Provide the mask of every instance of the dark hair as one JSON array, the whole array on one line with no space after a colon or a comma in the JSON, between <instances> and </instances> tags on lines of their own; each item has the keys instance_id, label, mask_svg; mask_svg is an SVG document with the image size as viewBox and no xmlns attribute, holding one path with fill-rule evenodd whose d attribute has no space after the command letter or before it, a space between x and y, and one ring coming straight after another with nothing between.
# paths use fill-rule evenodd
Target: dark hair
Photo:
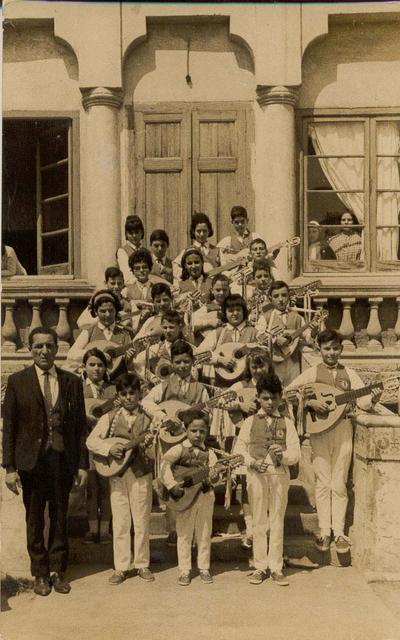
<instances>
[{"instance_id":1,"label":"dark hair","mask_svg":"<svg viewBox=\"0 0 400 640\"><path fill-rule=\"evenodd\" d=\"M146 263L151 272L153 265L153 261L150 252L145 248L141 247L134 253L130 255L128 261L128 265L132 271L135 265L142 262Z\"/></svg>"},{"instance_id":2,"label":"dark hair","mask_svg":"<svg viewBox=\"0 0 400 640\"><path fill-rule=\"evenodd\" d=\"M83 360L83 364L85 365L90 357L96 357L101 360L101 361L105 367L105 371L103 375L103 381L109 381L109 377L107 369L108 365L106 357L103 351L97 348L91 348L84 353ZM85 371L82 376L86 379L87 378L87 374Z\"/></svg>"},{"instance_id":3,"label":"dark hair","mask_svg":"<svg viewBox=\"0 0 400 640\"><path fill-rule=\"evenodd\" d=\"M58 346L58 338L57 334L55 330L51 328L46 328L42 326L38 326L33 329L32 330L29 334L28 341L29 348L31 348L33 343L33 337L38 334L48 335L52 336L53 339L56 347Z\"/></svg>"},{"instance_id":4,"label":"dark hair","mask_svg":"<svg viewBox=\"0 0 400 640\"><path fill-rule=\"evenodd\" d=\"M359 225L359 221L356 215L351 211L347 209L341 213L339 217L339 221L341 221L342 216L347 213L348 214L351 216L352 220L354 225Z\"/></svg>"},{"instance_id":5,"label":"dark hair","mask_svg":"<svg viewBox=\"0 0 400 640\"><path fill-rule=\"evenodd\" d=\"M141 231L142 233L142 239L144 236L144 228L142 220L137 216L135 215L128 215L125 221L125 235L127 231L128 232L134 232Z\"/></svg>"},{"instance_id":6,"label":"dark hair","mask_svg":"<svg viewBox=\"0 0 400 640\"><path fill-rule=\"evenodd\" d=\"M269 261L265 259L259 259L254 261L253 266L253 276L255 275L256 271L260 270L264 270L268 272L268 273L271 278L271 269Z\"/></svg>"},{"instance_id":7,"label":"dark hair","mask_svg":"<svg viewBox=\"0 0 400 640\"><path fill-rule=\"evenodd\" d=\"M246 367L245 378L251 379L250 365L250 361L254 361L256 365L257 364L263 364L268 365L268 373L273 375L274 371L272 362L266 350L260 348L256 348L251 350L248 354L246 358Z\"/></svg>"},{"instance_id":8,"label":"dark hair","mask_svg":"<svg viewBox=\"0 0 400 640\"><path fill-rule=\"evenodd\" d=\"M122 277L123 280L124 278L122 271L119 268L114 266L111 266L106 269L104 277L105 282L112 278Z\"/></svg>"},{"instance_id":9,"label":"dark hair","mask_svg":"<svg viewBox=\"0 0 400 640\"><path fill-rule=\"evenodd\" d=\"M167 246L169 246L169 237L167 233L164 229L155 229L157 230L153 230L150 236L150 244L156 241L161 241L166 242Z\"/></svg>"},{"instance_id":10,"label":"dark hair","mask_svg":"<svg viewBox=\"0 0 400 640\"><path fill-rule=\"evenodd\" d=\"M160 282L156 282L158 283L153 284L151 288L151 297L154 302L154 298L158 295L164 294L164 293L168 295L168 297L172 299L172 295L170 287L166 283Z\"/></svg>"},{"instance_id":11,"label":"dark hair","mask_svg":"<svg viewBox=\"0 0 400 640\"><path fill-rule=\"evenodd\" d=\"M236 205L234 206L233 206L230 213L231 218L232 222L235 218L240 217L245 217L247 220L248 216L247 211L245 207L237 205Z\"/></svg>"},{"instance_id":12,"label":"dark hair","mask_svg":"<svg viewBox=\"0 0 400 640\"><path fill-rule=\"evenodd\" d=\"M183 325L184 323L182 315L176 310L174 309L170 309L168 310L167 310L162 314L161 321L166 320L169 322L174 323L178 325Z\"/></svg>"},{"instance_id":13,"label":"dark hair","mask_svg":"<svg viewBox=\"0 0 400 640\"><path fill-rule=\"evenodd\" d=\"M230 280L229 280L228 276L223 273L219 273L221 274L218 274L212 278L212 285L213 287L216 282L225 282L229 284L230 284Z\"/></svg>"},{"instance_id":14,"label":"dark hair","mask_svg":"<svg viewBox=\"0 0 400 640\"><path fill-rule=\"evenodd\" d=\"M114 306L117 314L122 308L120 301L117 296L113 292L108 289L104 289L95 293L92 297L89 304L89 309L92 317L96 317L96 313L99 306L104 302L111 302Z\"/></svg>"},{"instance_id":15,"label":"dark hair","mask_svg":"<svg viewBox=\"0 0 400 640\"><path fill-rule=\"evenodd\" d=\"M243 319L247 321L248 315L248 310L247 305L243 297L239 294L230 294L224 299L222 306L222 318L223 322L228 322L226 315L226 310L234 306L240 306L243 310Z\"/></svg>"},{"instance_id":16,"label":"dark hair","mask_svg":"<svg viewBox=\"0 0 400 640\"><path fill-rule=\"evenodd\" d=\"M278 376L274 373L266 373L261 376L256 385L257 394L259 394L263 391L268 391L273 395L282 393L282 385L281 381Z\"/></svg>"},{"instance_id":17,"label":"dark hair","mask_svg":"<svg viewBox=\"0 0 400 640\"><path fill-rule=\"evenodd\" d=\"M83 363L85 366L90 356L96 357L101 360L106 369L108 365L106 357L104 353L104 352L97 348L91 348L84 353L83 359Z\"/></svg>"},{"instance_id":18,"label":"dark hair","mask_svg":"<svg viewBox=\"0 0 400 640\"><path fill-rule=\"evenodd\" d=\"M140 379L136 374L130 373L119 375L114 382L116 387L116 391L119 392L125 389L130 388L134 391L141 390Z\"/></svg>"},{"instance_id":19,"label":"dark hair","mask_svg":"<svg viewBox=\"0 0 400 640\"><path fill-rule=\"evenodd\" d=\"M208 226L209 237L213 236L214 231L210 220L208 215L202 212L195 212L192 217L190 229L190 236L193 240L195 237L195 229L198 224L204 223Z\"/></svg>"},{"instance_id":20,"label":"dark hair","mask_svg":"<svg viewBox=\"0 0 400 640\"><path fill-rule=\"evenodd\" d=\"M181 339L179 339L171 344L171 362L175 356L186 354L190 356L193 360L193 348L189 343Z\"/></svg>"},{"instance_id":21,"label":"dark hair","mask_svg":"<svg viewBox=\"0 0 400 640\"><path fill-rule=\"evenodd\" d=\"M261 238L255 238L250 242L249 246L250 250L255 244L262 244L267 250L267 246L265 241Z\"/></svg>"},{"instance_id":22,"label":"dark hair","mask_svg":"<svg viewBox=\"0 0 400 640\"><path fill-rule=\"evenodd\" d=\"M200 257L202 265L201 275L205 275L204 272L204 259L203 255L199 249L195 247L189 247L183 254L181 259L181 263L182 273L181 278L183 281L189 279L190 275L185 265L186 258L190 255L194 254Z\"/></svg>"},{"instance_id":23,"label":"dark hair","mask_svg":"<svg viewBox=\"0 0 400 640\"><path fill-rule=\"evenodd\" d=\"M209 430L209 417L206 412L199 409L194 408L190 408L182 414L182 418L185 426L187 428L191 425L194 420L202 420L206 426Z\"/></svg>"},{"instance_id":24,"label":"dark hair","mask_svg":"<svg viewBox=\"0 0 400 640\"><path fill-rule=\"evenodd\" d=\"M320 347L322 343L326 343L332 341L339 342L337 343L342 344L342 337L337 331L330 329L326 329L322 331L317 335L317 342Z\"/></svg>"},{"instance_id":25,"label":"dark hair","mask_svg":"<svg viewBox=\"0 0 400 640\"><path fill-rule=\"evenodd\" d=\"M276 280L272 282L271 283L268 289L268 294L270 297L272 293L275 289L276 290L283 288L286 288L289 292L289 285L285 282L282 280Z\"/></svg>"}]
</instances>

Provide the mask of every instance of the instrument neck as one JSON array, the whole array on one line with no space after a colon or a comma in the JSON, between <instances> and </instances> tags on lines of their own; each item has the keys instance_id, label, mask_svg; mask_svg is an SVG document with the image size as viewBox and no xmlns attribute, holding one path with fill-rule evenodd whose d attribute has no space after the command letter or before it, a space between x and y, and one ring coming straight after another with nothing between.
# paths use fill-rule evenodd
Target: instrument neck
<instances>
[{"instance_id":1,"label":"instrument neck","mask_svg":"<svg viewBox=\"0 0 400 640\"><path fill-rule=\"evenodd\" d=\"M346 403L354 401L359 398L370 394L373 389L383 389L383 382L377 382L367 386L359 389L351 390L337 396L336 396L335 400L337 405L348 404Z\"/></svg>"}]
</instances>

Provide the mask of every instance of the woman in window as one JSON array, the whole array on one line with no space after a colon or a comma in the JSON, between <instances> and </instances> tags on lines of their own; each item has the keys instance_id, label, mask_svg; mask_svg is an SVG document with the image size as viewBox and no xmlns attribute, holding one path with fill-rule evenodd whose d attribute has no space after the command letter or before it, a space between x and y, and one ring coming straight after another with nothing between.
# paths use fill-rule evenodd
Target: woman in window
<instances>
[{"instance_id":1,"label":"woman in window","mask_svg":"<svg viewBox=\"0 0 400 640\"><path fill-rule=\"evenodd\" d=\"M351 211L346 211L341 214L340 223L344 228L330 239L329 245L334 252L338 261L342 261L353 262L362 259L362 242L360 234L358 230L352 229L352 225L359 225L357 217Z\"/></svg>"}]
</instances>

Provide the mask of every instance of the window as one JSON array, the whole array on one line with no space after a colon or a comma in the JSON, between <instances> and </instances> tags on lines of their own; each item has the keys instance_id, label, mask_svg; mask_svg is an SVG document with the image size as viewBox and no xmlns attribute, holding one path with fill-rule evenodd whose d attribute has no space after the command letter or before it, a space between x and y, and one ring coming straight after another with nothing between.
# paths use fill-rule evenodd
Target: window
<instances>
[{"instance_id":1,"label":"window","mask_svg":"<svg viewBox=\"0 0 400 640\"><path fill-rule=\"evenodd\" d=\"M304 271L309 272L338 271L342 272L395 270L400 267L400 117L372 117L338 118L326 117L304 118L303 141L303 203Z\"/></svg>"},{"instance_id":2,"label":"window","mask_svg":"<svg viewBox=\"0 0 400 640\"><path fill-rule=\"evenodd\" d=\"M3 242L14 249L20 262L30 275L71 274L73 265L72 252L72 169L71 149L72 120L67 118L39 119L5 118L3 129Z\"/></svg>"}]
</instances>

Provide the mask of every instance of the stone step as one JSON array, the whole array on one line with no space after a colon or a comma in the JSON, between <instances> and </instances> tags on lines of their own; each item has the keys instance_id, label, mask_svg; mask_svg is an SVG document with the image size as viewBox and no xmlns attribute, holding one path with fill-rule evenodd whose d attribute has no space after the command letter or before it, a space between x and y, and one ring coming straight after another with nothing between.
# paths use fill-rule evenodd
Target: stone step
<instances>
[{"instance_id":1,"label":"stone step","mask_svg":"<svg viewBox=\"0 0 400 640\"><path fill-rule=\"evenodd\" d=\"M302 568L307 568L307 564L315 563L321 565L348 566L351 562L350 554L337 556L333 543L329 552L323 554L315 548L313 537L305 535L285 536L284 543L284 554L293 566L301 564ZM112 544L85 544L81 538L71 538L70 543L70 564L83 564L109 566L113 567L113 555ZM252 552L242 548L240 536L214 537L212 541L212 560L222 562L234 562L251 564ZM166 544L166 535L151 536L151 563L157 565L173 566L177 564L177 558L176 547L171 547ZM194 557L197 552L193 550Z\"/></svg>"}]
</instances>

